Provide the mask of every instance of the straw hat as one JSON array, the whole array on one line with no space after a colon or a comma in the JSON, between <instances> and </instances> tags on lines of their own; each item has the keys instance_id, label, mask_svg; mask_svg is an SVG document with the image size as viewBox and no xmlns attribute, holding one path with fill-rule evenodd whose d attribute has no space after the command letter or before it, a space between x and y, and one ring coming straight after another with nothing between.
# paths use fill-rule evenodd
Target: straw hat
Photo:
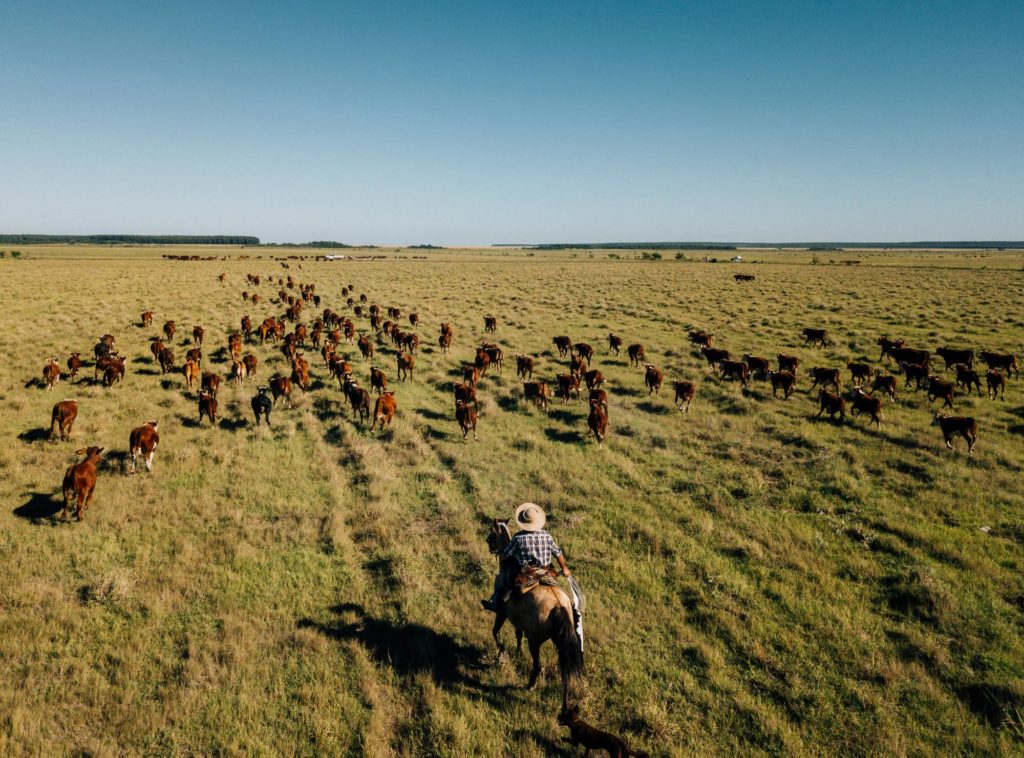
<instances>
[{"instance_id":1,"label":"straw hat","mask_svg":"<svg viewBox=\"0 0 1024 758\"><path fill-rule=\"evenodd\" d=\"M522 530L529 531L537 531L543 529L546 522L546 517L542 509L537 504L528 502L520 505L515 512L515 519Z\"/></svg>"}]
</instances>

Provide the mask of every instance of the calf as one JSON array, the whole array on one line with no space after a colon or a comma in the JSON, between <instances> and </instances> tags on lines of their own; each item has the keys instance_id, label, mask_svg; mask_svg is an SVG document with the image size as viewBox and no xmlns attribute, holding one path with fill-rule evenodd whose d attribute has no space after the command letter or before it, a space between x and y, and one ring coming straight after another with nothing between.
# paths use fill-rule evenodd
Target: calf
<instances>
[{"instance_id":1,"label":"calf","mask_svg":"<svg viewBox=\"0 0 1024 758\"><path fill-rule=\"evenodd\" d=\"M609 351L617 355L619 354L622 343L622 338L610 332L608 336L609 347Z\"/></svg>"},{"instance_id":2,"label":"calf","mask_svg":"<svg viewBox=\"0 0 1024 758\"><path fill-rule=\"evenodd\" d=\"M351 380L346 389L346 394L352 409L353 416L363 423L370 418L370 395L365 389L361 388L355 380Z\"/></svg>"},{"instance_id":3,"label":"calf","mask_svg":"<svg viewBox=\"0 0 1024 758\"><path fill-rule=\"evenodd\" d=\"M691 330L688 335L689 340L695 347L706 347L710 348L712 345L713 335L703 330Z\"/></svg>"},{"instance_id":4,"label":"calf","mask_svg":"<svg viewBox=\"0 0 1024 758\"><path fill-rule=\"evenodd\" d=\"M839 369L834 368L816 367L811 369L811 376L813 380L810 390L812 390L817 386L832 385L838 393L840 390L840 373Z\"/></svg>"},{"instance_id":5,"label":"calf","mask_svg":"<svg viewBox=\"0 0 1024 758\"><path fill-rule=\"evenodd\" d=\"M174 321L167 321L163 327L163 331L167 338L169 342L173 340L174 335L176 331L176 326Z\"/></svg>"},{"instance_id":6,"label":"calf","mask_svg":"<svg viewBox=\"0 0 1024 758\"><path fill-rule=\"evenodd\" d=\"M877 390L881 390L890 397L891 402L896 400L897 380L895 376L879 374L874 378L870 392L873 395Z\"/></svg>"},{"instance_id":7,"label":"calf","mask_svg":"<svg viewBox=\"0 0 1024 758\"><path fill-rule=\"evenodd\" d=\"M497 318L492 316L485 316L484 320L485 322L485 331L489 333L496 332L497 326Z\"/></svg>"},{"instance_id":8,"label":"calf","mask_svg":"<svg viewBox=\"0 0 1024 758\"><path fill-rule=\"evenodd\" d=\"M174 355L171 349L166 346L160 353L158 359L162 375L171 371L174 366Z\"/></svg>"},{"instance_id":9,"label":"calf","mask_svg":"<svg viewBox=\"0 0 1024 758\"><path fill-rule=\"evenodd\" d=\"M784 399L788 399L794 390L796 382L796 378L795 374L789 371L781 370L777 372L773 371L769 371L768 378L772 386L773 396L777 398L777 393L780 388L784 391Z\"/></svg>"},{"instance_id":10,"label":"calf","mask_svg":"<svg viewBox=\"0 0 1024 758\"><path fill-rule=\"evenodd\" d=\"M183 372L187 388L191 392L194 382L200 381L200 366L196 361L187 359L183 367Z\"/></svg>"},{"instance_id":11,"label":"calf","mask_svg":"<svg viewBox=\"0 0 1024 758\"><path fill-rule=\"evenodd\" d=\"M481 376L486 374L486 371L491 362L491 357L484 349L478 348L476 352L475 363L476 368L480 371Z\"/></svg>"},{"instance_id":12,"label":"calf","mask_svg":"<svg viewBox=\"0 0 1024 758\"><path fill-rule=\"evenodd\" d=\"M59 381L61 373L60 367L56 358L50 358L44 366L42 374L46 391L52 390Z\"/></svg>"},{"instance_id":13,"label":"calf","mask_svg":"<svg viewBox=\"0 0 1024 758\"><path fill-rule=\"evenodd\" d=\"M970 395L972 385L976 387L978 396L980 397L980 377L977 371L963 363L959 363L954 365L956 373L956 384L958 388L966 388L966 394Z\"/></svg>"},{"instance_id":14,"label":"calf","mask_svg":"<svg viewBox=\"0 0 1024 758\"><path fill-rule=\"evenodd\" d=\"M585 361L581 356L571 355L570 358L570 366L569 364L570 371L574 376L581 377L586 367Z\"/></svg>"},{"instance_id":15,"label":"calf","mask_svg":"<svg viewBox=\"0 0 1024 758\"><path fill-rule=\"evenodd\" d=\"M590 411L588 417L588 426L593 433L600 449L603 447L603 441L607 435L608 425L608 419L605 411L601 404L593 401L590 405Z\"/></svg>"},{"instance_id":16,"label":"calf","mask_svg":"<svg viewBox=\"0 0 1024 758\"><path fill-rule=\"evenodd\" d=\"M360 334L358 338L358 346L364 361L373 358L374 350L373 344L370 341L365 335Z\"/></svg>"},{"instance_id":17,"label":"calf","mask_svg":"<svg viewBox=\"0 0 1024 758\"><path fill-rule=\"evenodd\" d=\"M517 371L517 376L522 380L532 379L532 374L534 367L534 360L532 357L525 355L516 355Z\"/></svg>"},{"instance_id":18,"label":"calf","mask_svg":"<svg viewBox=\"0 0 1024 758\"><path fill-rule=\"evenodd\" d=\"M158 361L160 352L165 348L165 346L161 338L157 337L151 338L150 350L153 356L154 361Z\"/></svg>"},{"instance_id":19,"label":"calf","mask_svg":"<svg viewBox=\"0 0 1024 758\"><path fill-rule=\"evenodd\" d=\"M51 416L51 423L50 438L54 437L59 430L60 437L62 441L70 438L73 425L77 417L78 407L77 401L66 399L55 404L52 409Z\"/></svg>"},{"instance_id":20,"label":"calf","mask_svg":"<svg viewBox=\"0 0 1024 758\"><path fill-rule=\"evenodd\" d=\"M246 377L255 378L258 364L258 360L256 356L250 353L243 356L242 361L246 371Z\"/></svg>"},{"instance_id":21,"label":"calf","mask_svg":"<svg viewBox=\"0 0 1024 758\"><path fill-rule=\"evenodd\" d=\"M805 328L801 331L804 338L804 345L816 345L823 348L827 346L829 342L826 329L814 328Z\"/></svg>"},{"instance_id":22,"label":"calf","mask_svg":"<svg viewBox=\"0 0 1024 758\"><path fill-rule=\"evenodd\" d=\"M672 383L675 391L675 403L679 411L688 413L692 400L695 395L695 383L688 381L677 380Z\"/></svg>"},{"instance_id":23,"label":"calf","mask_svg":"<svg viewBox=\"0 0 1024 758\"><path fill-rule=\"evenodd\" d=\"M998 394L1001 400L1005 400L1005 392L1006 378L1000 371L989 369L986 373L987 391L985 396L995 400Z\"/></svg>"},{"instance_id":24,"label":"calf","mask_svg":"<svg viewBox=\"0 0 1024 758\"><path fill-rule=\"evenodd\" d=\"M845 421L846 400L840 395L830 392L822 388L819 393L819 411L816 417L820 417L823 413L827 412L830 419L834 421L837 413L840 421Z\"/></svg>"},{"instance_id":25,"label":"calf","mask_svg":"<svg viewBox=\"0 0 1024 758\"><path fill-rule=\"evenodd\" d=\"M475 407L479 407L475 388L465 383L456 383L454 386L454 396L457 407L459 403L472 403Z\"/></svg>"},{"instance_id":26,"label":"calf","mask_svg":"<svg viewBox=\"0 0 1024 758\"><path fill-rule=\"evenodd\" d=\"M387 389L387 378L383 371L375 367L371 367L370 378L371 391L376 392L378 395Z\"/></svg>"},{"instance_id":27,"label":"calf","mask_svg":"<svg viewBox=\"0 0 1024 758\"><path fill-rule=\"evenodd\" d=\"M205 332L204 328L200 325L194 325L192 332L193 342L197 347L201 347L202 345Z\"/></svg>"},{"instance_id":28,"label":"calf","mask_svg":"<svg viewBox=\"0 0 1024 758\"><path fill-rule=\"evenodd\" d=\"M148 327L152 325L154 314L152 311L148 310L141 313L141 322L143 327Z\"/></svg>"},{"instance_id":29,"label":"calf","mask_svg":"<svg viewBox=\"0 0 1024 758\"><path fill-rule=\"evenodd\" d=\"M760 357L752 356L749 354L743 354L743 361L746 363L751 374L757 374L762 381L767 379L767 375L771 368L771 365L768 359Z\"/></svg>"},{"instance_id":30,"label":"calf","mask_svg":"<svg viewBox=\"0 0 1024 758\"><path fill-rule=\"evenodd\" d=\"M585 371L584 378L588 390L592 390L600 386L605 381L602 372L598 369L591 369L593 370Z\"/></svg>"},{"instance_id":31,"label":"calf","mask_svg":"<svg viewBox=\"0 0 1024 758\"><path fill-rule=\"evenodd\" d=\"M970 417L957 417L936 413L931 426L940 426L947 449L953 449L952 440L956 435L960 435L967 441L969 453L973 453L977 435L977 423L975 419Z\"/></svg>"},{"instance_id":32,"label":"calf","mask_svg":"<svg viewBox=\"0 0 1024 758\"><path fill-rule=\"evenodd\" d=\"M630 365L639 368L645 357L645 351L643 345L639 343L635 343L628 346L627 351L630 363Z\"/></svg>"},{"instance_id":33,"label":"calf","mask_svg":"<svg viewBox=\"0 0 1024 758\"><path fill-rule=\"evenodd\" d=\"M726 360L722 360L719 364L721 375L723 379L735 378L739 380L743 388L748 388L749 369L746 363L742 361Z\"/></svg>"},{"instance_id":34,"label":"calf","mask_svg":"<svg viewBox=\"0 0 1024 758\"><path fill-rule=\"evenodd\" d=\"M373 432L374 424L379 425L380 432L384 430L385 425L389 426L396 411L397 406L393 392L383 392L377 399L375 405L373 415L375 423L370 425Z\"/></svg>"},{"instance_id":35,"label":"calf","mask_svg":"<svg viewBox=\"0 0 1024 758\"><path fill-rule=\"evenodd\" d=\"M560 374L556 377L559 389L559 395L563 400L563 404L567 404L574 393L579 400L580 396L579 386L580 388L579 378L576 374L570 373L568 374Z\"/></svg>"},{"instance_id":36,"label":"calf","mask_svg":"<svg viewBox=\"0 0 1024 758\"><path fill-rule=\"evenodd\" d=\"M98 365L102 364L103 368L103 386L110 387L115 383L120 381L123 377L125 372L125 359L120 357L115 354L110 354L103 357Z\"/></svg>"},{"instance_id":37,"label":"calf","mask_svg":"<svg viewBox=\"0 0 1024 758\"><path fill-rule=\"evenodd\" d=\"M660 397L660 391L663 381L663 372L651 364L645 364L645 385L648 390L649 394L654 394Z\"/></svg>"},{"instance_id":38,"label":"calf","mask_svg":"<svg viewBox=\"0 0 1024 758\"><path fill-rule=\"evenodd\" d=\"M471 429L474 435L474 441L478 440L476 429L477 419L477 413L474 407L461 400L456 399L456 419L463 434L465 442Z\"/></svg>"},{"instance_id":39,"label":"calf","mask_svg":"<svg viewBox=\"0 0 1024 758\"><path fill-rule=\"evenodd\" d=\"M305 392L310 389L309 366L300 353L296 355L292 362L292 382L298 386Z\"/></svg>"},{"instance_id":40,"label":"calf","mask_svg":"<svg viewBox=\"0 0 1024 758\"><path fill-rule=\"evenodd\" d=\"M480 378L480 371L476 366L467 364L463 368L463 377L464 381L474 387L476 387Z\"/></svg>"},{"instance_id":41,"label":"calf","mask_svg":"<svg viewBox=\"0 0 1024 758\"><path fill-rule=\"evenodd\" d=\"M880 356L878 360L880 361L884 358L888 360L894 357L893 352L905 346L905 341L901 339L891 339L885 336L878 338L877 343L880 347L881 351Z\"/></svg>"},{"instance_id":42,"label":"calf","mask_svg":"<svg viewBox=\"0 0 1024 758\"><path fill-rule=\"evenodd\" d=\"M1012 354L1004 354L987 351L981 351L979 354L980 358L985 362L990 369L1000 369L1004 370L1007 377L1012 373L1015 378L1019 378L1018 360L1016 356Z\"/></svg>"},{"instance_id":43,"label":"calf","mask_svg":"<svg viewBox=\"0 0 1024 758\"><path fill-rule=\"evenodd\" d=\"M399 382L404 380L413 378L413 371L415 363L415 359L413 355L404 353L399 353L397 357L397 369Z\"/></svg>"},{"instance_id":44,"label":"calf","mask_svg":"<svg viewBox=\"0 0 1024 758\"><path fill-rule=\"evenodd\" d=\"M971 368L975 359L974 351L969 349L955 349L942 346L935 349L935 353L944 359L946 371L957 364L963 364Z\"/></svg>"},{"instance_id":45,"label":"calf","mask_svg":"<svg viewBox=\"0 0 1024 758\"><path fill-rule=\"evenodd\" d=\"M546 411L548 410L549 387L544 381L533 381L523 383L524 391L524 399L528 401L532 400L536 404L541 407Z\"/></svg>"},{"instance_id":46,"label":"calf","mask_svg":"<svg viewBox=\"0 0 1024 758\"><path fill-rule=\"evenodd\" d=\"M220 378L218 374L213 372L206 372L202 374L201 385L201 391L216 397L219 391L220 382Z\"/></svg>"},{"instance_id":47,"label":"calf","mask_svg":"<svg viewBox=\"0 0 1024 758\"><path fill-rule=\"evenodd\" d=\"M606 391L601 389L592 389L589 394L588 401L590 404L599 403L603 408L607 417L609 410L608 396Z\"/></svg>"},{"instance_id":48,"label":"calf","mask_svg":"<svg viewBox=\"0 0 1024 758\"><path fill-rule=\"evenodd\" d=\"M563 336L556 336L552 339L554 344L558 350L560 357L563 357L570 353L572 345L570 337L562 335Z\"/></svg>"},{"instance_id":49,"label":"calf","mask_svg":"<svg viewBox=\"0 0 1024 758\"><path fill-rule=\"evenodd\" d=\"M937 398L942 398L944 402L943 407L953 408L953 399L955 388L953 383L940 379L934 375L930 375L928 379L928 396L930 403Z\"/></svg>"},{"instance_id":50,"label":"calf","mask_svg":"<svg viewBox=\"0 0 1024 758\"><path fill-rule=\"evenodd\" d=\"M209 418L211 424L215 424L218 411L218 402L216 396L205 391L200 391L198 401L199 422L201 423L204 415Z\"/></svg>"},{"instance_id":51,"label":"calf","mask_svg":"<svg viewBox=\"0 0 1024 758\"><path fill-rule=\"evenodd\" d=\"M797 356L784 354L777 354L778 370L780 372L788 372L795 376L798 375L798 371L800 364L800 360Z\"/></svg>"},{"instance_id":52,"label":"calf","mask_svg":"<svg viewBox=\"0 0 1024 758\"><path fill-rule=\"evenodd\" d=\"M85 455L82 461L69 467L66 471L62 486L64 505L62 516L66 519L72 496L76 502L76 521L82 521L85 513L91 502L96 484L96 466L100 459L104 448L96 447L88 447L76 451L76 455Z\"/></svg>"},{"instance_id":53,"label":"calf","mask_svg":"<svg viewBox=\"0 0 1024 758\"><path fill-rule=\"evenodd\" d=\"M239 361L235 361L232 363L231 374L231 378L240 389L247 375L247 371L244 364Z\"/></svg>"},{"instance_id":54,"label":"calf","mask_svg":"<svg viewBox=\"0 0 1024 758\"><path fill-rule=\"evenodd\" d=\"M588 368L590 365L593 354L593 349L589 344L583 342L574 344L575 351L580 358L586 361Z\"/></svg>"},{"instance_id":55,"label":"calf","mask_svg":"<svg viewBox=\"0 0 1024 758\"><path fill-rule=\"evenodd\" d=\"M490 360L490 365L496 366L500 373L503 368L503 351L498 345L491 343L486 343L481 345L481 349L486 352Z\"/></svg>"},{"instance_id":56,"label":"calf","mask_svg":"<svg viewBox=\"0 0 1024 758\"><path fill-rule=\"evenodd\" d=\"M701 351L704 356L709 368L714 368L717 363L724 360L729 360L731 357L729 350L706 347L702 347Z\"/></svg>"},{"instance_id":57,"label":"calf","mask_svg":"<svg viewBox=\"0 0 1024 758\"><path fill-rule=\"evenodd\" d=\"M142 455L148 472L152 472L152 465L156 448L159 442L158 421L150 421L132 430L130 434L129 449L132 460L131 471L133 475L136 471L136 460L139 454Z\"/></svg>"},{"instance_id":58,"label":"calf","mask_svg":"<svg viewBox=\"0 0 1024 758\"><path fill-rule=\"evenodd\" d=\"M442 354L446 353L450 353L452 341L452 333L449 331L442 331L439 337L439 344Z\"/></svg>"},{"instance_id":59,"label":"calf","mask_svg":"<svg viewBox=\"0 0 1024 758\"><path fill-rule=\"evenodd\" d=\"M265 386L258 386L257 393L251 400L251 405L255 418L255 424L259 427L261 415L262 415L268 427L270 426L270 415L273 404L268 394L269 388Z\"/></svg>"},{"instance_id":60,"label":"calf","mask_svg":"<svg viewBox=\"0 0 1024 758\"><path fill-rule=\"evenodd\" d=\"M413 353L417 351L419 343L419 338L417 334L414 333L404 334L403 337L402 342L408 352Z\"/></svg>"},{"instance_id":61,"label":"calf","mask_svg":"<svg viewBox=\"0 0 1024 758\"><path fill-rule=\"evenodd\" d=\"M76 352L71 353L67 361L67 366L69 373L69 377L70 381L74 382L81 365L80 353Z\"/></svg>"},{"instance_id":62,"label":"calf","mask_svg":"<svg viewBox=\"0 0 1024 758\"><path fill-rule=\"evenodd\" d=\"M197 364L201 364L202 360L202 352L200 348L193 347L187 350L186 355L186 360L194 360Z\"/></svg>"},{"instance_id":63,"label":"calf","mask_svg":"<svg viewBox=\"0 0 1024 758\"><path fill-rule=\"evenodd\" d=\"M915 382L915 391L919 391L924 383L929 377L928 365L902 362L899 364L905 373L905 386L909 386L912 380Z\"/></svg>"},{"instance_id":64,"label":"calf","mask_svg":"<svg viewBox=\"0 0 1024 758\"><path fill-rule=\"evenodd\" d=\"M865 394L860 387L855 387L852 392L851 397L852 404L851 415L857 415L861 413L869 414L869 423L875 423L879 430L880 425L882 402L881 398Z\"/></svg>"},{"instance_id":65,"label":"calf","mask_svg":"<svg viewBox=\"0 0 1024 758\"><path fill-rule=\"evenodd\" d=\"M847 366L851 374L851 382L854 384L862 384L871 381L873 374L873 370L870 365L864 363L852 362L848 362Z\"/></svg>"},{"instance_id":66,"label":"calf","mask_svg":"<svg viewBox=\"0 0 1024 758\"><path fill-rule=\"evenodd\" d=\"M288 377L277 375L271 378L269 383L273 399L273 403L275 406L278 399L283 397L290 407L290 399L292 391L292 384Z\"/></svg>"},{"instance_id":67,"label":"calf","mask_svg":"<svg viewBox=\"0 0 1024 758\"><path fill-rule=\"evenodd\" d=\"M901 347L893 350L891 354L898 364L906 363L920 365L926 368L930 365L931 355L927 350L923 350L906 347Z\"/></svg>"}]
</instances>

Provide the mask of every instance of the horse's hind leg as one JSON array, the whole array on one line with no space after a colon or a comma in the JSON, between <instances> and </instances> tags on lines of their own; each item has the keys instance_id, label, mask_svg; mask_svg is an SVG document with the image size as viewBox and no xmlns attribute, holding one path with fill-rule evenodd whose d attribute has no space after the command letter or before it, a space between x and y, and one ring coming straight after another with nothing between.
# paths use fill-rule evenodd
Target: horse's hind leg
<instances>
[{"instance_id":1,"label":"horse's hind leg","mask_svg":"<svg viewBox=\"0 0 1024 758\"><path fill-rule=\"evenodd\" d=\"M534 689L541 670L540 657L540 652L541 642L532 640L528 640L529 648L533 664L530 679L526 689L530 690Z\"/></svg>"}]
</instances>

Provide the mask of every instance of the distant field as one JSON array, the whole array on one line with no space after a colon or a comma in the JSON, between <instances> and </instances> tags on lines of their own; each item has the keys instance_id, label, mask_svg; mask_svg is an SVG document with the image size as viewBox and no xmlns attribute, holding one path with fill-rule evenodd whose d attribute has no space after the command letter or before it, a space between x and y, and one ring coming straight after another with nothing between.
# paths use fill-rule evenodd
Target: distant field
<instances>
[{"instance_id":1,"label":"distant field","mask_svg":"<svg viewBox=\"0 0 1024 758\"><path fill-rule=\"evenodd\" d=\"M574 755L556 721L559 687L553 648L546 646L543 686L526 693L527 660L496 665L485 598L496 566L484 543L486 521L529 499L540 502L587 595L585 718L656 755L761 753L822 754L1020 753L1024 745L1024 381L1009 380L1005 402L957 395L956 413L977 417L981 430L975 455L945 449L925 394L902 388L876 431L860 419L840 425L817 419L806 373L789 402L755 381L748 392L713 376L685 338L689 327L707 327L734 354L796 352L806 366L839 366L863 358L877 367L879 334L932 349L941 344L1024 353L1024 252L742 251L744 265L673 260L638 261L631 252L428 251L381 249L387 260L277 263L274 255L313 255L308 249L1 247L24 255L1 260L5 337L0 343L0 472L0 573L0 754L171 754ZM162 378L147 347L166 319L176 320L179 367L193 323L206 326L205 368L229 369L221 349L243 315L281 315L276 283L255 288L244 280L249 272L314 282L325 305L349 316L339 290L349 282L376 303L419 313L422 344L413 381L398 384L391 345L376 347L400 406L391 431L371 434L355 424L316 352L308 347L315 389L272 414L273 429L253 428L248 402L256 384L221 386L221 427L200 423L180 372ZM611 399L609 438L601 452L587 431L585 403L555 404L548 415L523 403L513 361L518 352L536 356L539 379L567 370L550 341L558 333L592 344ZM461 442L449 386L484 335L483 315L497 315L506 369L481 381L480 442ZM107 331L130 360L125 383L106 390L87 378L48 393L35 384L48 357L84 353ZM108 448L92 508L82 524L61 520L57 503L64 470L88 443ZM647 397L641 372L606 350L609 330L643 345L668 382L660 397ZM161 420L154 474L126 475L128 432L150 418ZM62 398L78 398L80 410L72 442L46 441L51 406ZM688 416L674 408L669 381L698 381L698 393ZM287 365L279 350L256 345L260 382ZM803 326L828 327L834 343L824 351L800 346ZM452 355L435 348L439 322L455 326ZM229 259L188 263L160 259L185 250ZM367 387L369 369L352 345L354 371ZM140 328L139 313L154 310L153 328ZM261 292L259 306L241 300L242 290ZM736 271L754 273L756 282L734 283Z\"/></svg>"}]
</instances>

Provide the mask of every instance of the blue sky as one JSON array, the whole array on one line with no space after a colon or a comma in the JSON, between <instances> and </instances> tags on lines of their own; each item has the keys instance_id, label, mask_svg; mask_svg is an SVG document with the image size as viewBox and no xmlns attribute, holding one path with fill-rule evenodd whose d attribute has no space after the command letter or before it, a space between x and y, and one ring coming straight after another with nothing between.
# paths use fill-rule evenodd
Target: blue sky
<instances>
[{"instance_id":1,"label":"blue sky","mask_svg":"<svg viewBox=\"0 0 1024 758\"><path fill-rule=\"evenodd\" d=\"M1024 239L1024 2L948 2L489 3L19 2L0 1L0 98L0 233L238 233L279 241L334 239L354 243L476 244L541 241L690 240L710 241Z\"/></svg>"}]
</instances>

